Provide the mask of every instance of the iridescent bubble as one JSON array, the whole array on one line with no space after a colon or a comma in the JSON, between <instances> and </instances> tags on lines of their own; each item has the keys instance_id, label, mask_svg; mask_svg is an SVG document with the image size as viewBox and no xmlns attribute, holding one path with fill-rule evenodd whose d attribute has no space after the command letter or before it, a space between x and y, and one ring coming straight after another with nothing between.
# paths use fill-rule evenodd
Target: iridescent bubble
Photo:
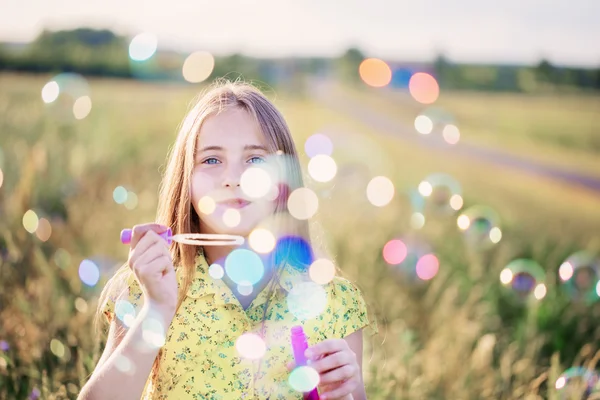
<instances>
[{"instance_id":1,"label":"iridescent bubble","mask_svg":"<svg viewBox=\"0 0 600 400\"><path fill-rule=\"evenodd\" d=\"M114 189L113 193L113 197L114 201L118 204L123 204L127 200L128 192L123 186L119 186Z\"/></svg>"},{"instance_id":2,"label":"iridescent bubble","mask_svg":"<svg viewBox=\"0 0 600 400\"><path fill-rule=\"evenodd\" d=\"M388 264L395 265L399 264L403 262L407 255L407 248L403 241L399 239L393 239L386 243L383 249L383 258Z\"/></svg>"},{"instance_id":3,"label":"iridescent bubble","mask_svg":"<svg viewBox=\"0 0 600 400\"><path fill-rule=\"evenodd\" d=\"M323 313L327 306L327 295L325 290L322 285L309 281L311 282L300 282L294 285L294 286L287 296L287 304L290 311L295 317L302 321L312 319L317 317Z\"/></svg>"},{"instance_id":4,"label":"iridescent bubble","mask_svg":"<svg viewBox=\"0 0 600 400\"><path fill-rule=\"evenodd\" d=\"M100 272L98 266L92 261L86 259L81 262L79 268L79 276L82 282L87 285L93 287L98 283L100 276Z\"/></svg>"},{"instance_id":5,"label":"iridescent bubble","mask_svg":"<svg viewBox=\"0 0 600 400\"><path fill-rule=\"evenodd\" d=\"M225 261L225 271L230 279L237 284L248 282L252 285L256 284L262 277L264 273L264 266L260 257L253 251L245 249L234 249L227 257Z\"/></svg>"},{"instance_id":6,"label":"iridescent bubble","mask_svg":"<svg viewBox=\"0 0 600 400\"><path fill-rule=\"evenodd\" d=\"M476 248L487 248L499 242L502 236L502 233L499 227L499 218L497 213L489 207L480 205L476 205L469 208L461 213L457 219L457 224L459 228L463 233L467 243Z\"/></svg>"},{"instance_id":7,"label":"iridescent bubble","mask_svg":"<svg viewBox=\"0 0 600 400\"><path fill-rule=\"evenodd\" d=\"M596 396L600 394L600 375L598 371L596 371L582 367L572 367L563 372L556 381L554 385L560 395L560 399L588 399L597 398Z\"/></svg>"},{"instance_id":8,"label":"iridescent bubble","mask_svg":"<svg viewBox=\"0 0 600 400\"><path fill-rule=\"evenodd\" d=\"M314 191L308 188L298 188L289 195L288 202L288 210L293 217L300 220L305 220L309 219L315 215L318 209L319 203L318 198Z\"/></svg>"},{"instance_id":9,"label":"iridescent bubble","mask_svg":"<svg viewBox=\"0 0 600 400\"><path fill-rule=\"evenodd\" d=\"M222 266L218 264L211 264L208 271L210 276L214 279L222 279L223 277L225 272Z\"/></svg>"},{"instance_id":10,"label":"iridescent bubble","mask_svg":"<svg viewBox=\"0 0 600 400\"><path fill-rule=\"evenodd\" d=\"M592 302L596 301L600 298L600 294L597 289L600 282L600 259L596 257L592 253L585 251L581 251L573 254L564 261L559 268L559 275L563 288L572 299L578 301Z\"/></svg>"},{"instance_id":11,"label":"iridescent bubble","mask_svg":"<svg viewBox=\"0 0 600 400\"><path fill-rule=\"evenodd\" d=\"M311 135L306 141L305 144L305 151L307 155L311 158L321 154L331 156L333 151L333 144L330 138L324 134L319 133Z\"/></svg>"},{"instance_id":12,"label":"iridescent bubble","mask_svg":"<svg viewBox=\"0 0 600 400\"><path fill-rule=\"evenodd\" d=\"M322 285L326 285L334 279L336 272L335 266L331 260L321 258L314 261L311 265L309 269L309 275L313 282Z\"/></svg>"},{"instance_id":13,"label":"iridescent bubble","mask_svg":"<svg viewBox=\"0 0 600 400\"><path fill-rule=\"evenodd\" d=\"M38 239L42 241L42 242L46 242L50 237L52 232L52 228L50 222L45 218L41 218L39 221L38 226L35 232Z\"/></svg>"},{"instance_id":14,"label":"iridescent bubble","mask_svg":"<svg viewBox=\"0 0 600 400\"><path fill-rule=\"evenodd\" d=\"M212 74L215 64L215 59L211 53L204 51L198 51L190 54L184 62L182 69L182 74L185 80L191 83L198 83L204 81Z\"/></svg>"},{"instance_id":15,"label":"iridescent bubble","mask_svg":"<svg viewBox=\"0 0 600 400\"><path fill-rule=\"evenodd\" d=\"M90 112L92 108L92 103L89 86L86 79L78 73L62 73L53 77L46 83L41 92L42 98L48 109L55 116L59 118L72 120L74 118L79 120L85 118Z\"/></svg>"},{"instance_id":16,"label":"iridescent bubble","mask_svg":"<svg viewBox=\"0 0 600 400\"><path fill-rule=\"evenodd\" d=\"M424 104L430 104L435 102L439 95L439 86L436 79L430 74L422 72L413 74L409 82L409 90L413 98L418 102Z\"/></svg>"},{"instance_id":17,"label":"iridescent bubble","mask_svg":"<svg viewBox=\"0 0 600 400\"><path fill-rule=\"evenodd\" d=\"M390 203L393 198L395 191L394 186L391 180L384 176L377 176L371 180L367 186L366 192L367 194L367 198L371 204L378 207L382 207Z\"/></svg>"},{"instance_id":18,"label":"iridescent bubble","mask_svg":"<svg viewBox=\"0 0 600 400\"><path fill-rule=\"evenodd\" d=\"M129 47L129 56L132 60L137 61L144 61L148 59L154 55L157 49L157 45L158 43L156 35L149 33L141 33L132 38Z\"/></svg>"},{"instance_id":19,"label":"iridescent bubble","mask_svg":"<svg viewBox=\"0 0 600 400\"><path fill-rule=\"evenodd\" d=\"M392 78L392 71L386 62L382 60L374 58L369 58L362 61L359 67L359 74L362 80L368 85L374 87L383 87L389 84Z\"/></svg>"},{"instance_id":20,"label":"iridescent bubble","mask_svg":"<svg viewBox=\"0 0 600 400\"><path fill-rule=\"evenodd\" d=\"M37 215L33 210L29 210L24 213L23 220L22 220L24 228L30 233L34 233L37 229L38 228L39 220Z\"/></svg>"},{"instance_id":21,"label":"iridescent bubble","mask_svg":"<svg viewBox=\"0 0 600 400\"><path fill-rule=\"evenodd\" d=\"M237 351L241 357L246 359L255 360L259 359L265 355L266 349L266 345L264 341L261 337L254 333L244 333L236 339L235 346Z\"/></svg>"},{"instance_id":22,"label":"iridescent bubble","mask_svg":"<svg viewBox=\"0 0 600 400\"><path fill-rule=\"evenodd\" d=\"M230 208L226 210L225 211L222 216L224 224L229 227L235 227L239 225L241 221L241 216L240 212L236 209Z\"/></svg>"},{"instance_id":23,"label":"iridescent bubble","mask_svg":"<svg viewBox=\"0 0 600 400\"><path fill-rule=\"evenodd\" d=\"M310 392L319 385L320 379L319 373L313 368L309 366L301 366L294 369L290 374L288 380L289 384L292 388L298 392Z\"/></svg>"},{"instance_id":24,"label":"iridescent bubble","mask_svg":"<svg viewBox=\"0 0 600 400\"><path fill-rule=\"evenodd\" d=\"M435 255L431 254L426 254L418 259L415 270L418 277L423 280L429 280L433 278L438 273L439 269L439 260Z\"/></svg>"},{"instance_id":25,"label":"iridescent bubble","mask_svg":"<svg viewBox=\"0 0 600 400\"><path fill-rule=\"evenodd\" d=\"M542 267L535 261L528 259L517 259L510 262L500 273L500 282L512 291L519 299L523 300L529 298L533 298L540 300L544 298L547 292L545 282L545 273Z\"/></svg>"},{"instance_id":26,"label":"iridescent bubble","mask_svg":"<svg viewBox=\"0 0 600 400\"><path fill-rule=\"evenodd\" d=\"M271 252L275 247L276 242L275 238L273 234L270 230L262 228L255 228L250 234L248 240L251 248L258 253L265 254Z\"/></svg>"},{"instance_id":27,"label":"iridescent bubble","mask_svg":"<svg viewBox=\"0 0 600 400\"><path fill-rule=\"evenodd\" d=\"M403 239L395 239L399 241L396 245L400 250L400 254L394 254L390 260L394 263L388 263L404 277L413 282L423 282L434 277L439 267L439 262L436 264L437 259L431 251L429 246L422 242L405 238ZM400 241L404 247L399 245Z\"/></svg>"},{"instance_id":28,"label":"iridescent bubble","mask_svg":"<svg viewBox=\"0 0 600 400\"><path fill-rule=\"evenodd\" d=\"M423 210L418 209L415 211L422 211L426 214L430 212L437 214L451 214L455 212L458 205L462 206L461 187L457 180L446 174L438 173L428 175L418 186L418 192L424 199L423 206Z\"/></svg>"}]
</instances>

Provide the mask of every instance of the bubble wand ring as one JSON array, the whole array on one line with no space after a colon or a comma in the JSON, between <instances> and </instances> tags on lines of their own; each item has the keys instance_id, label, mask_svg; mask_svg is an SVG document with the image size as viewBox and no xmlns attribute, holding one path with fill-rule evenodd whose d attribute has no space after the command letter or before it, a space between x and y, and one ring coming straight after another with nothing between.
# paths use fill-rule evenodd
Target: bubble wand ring
<instances>
[{"instance_id":1,"label":"bubble wand ring","mask_svg":"<svg viewBox=\"0 0 600 400\"><path fill-rule=\"evenodd\" d=\"M190 245L213 246L217 246L240 245L244 243L244 239L243 236L222 234L206 234L192 233L171 235L173 234L170 228L166 231L159 234L169 245L173 241ZM133 233L132 229L123 229L120 235L120 239L123 244L130 244Z\"/></svg>"}]
</instances>

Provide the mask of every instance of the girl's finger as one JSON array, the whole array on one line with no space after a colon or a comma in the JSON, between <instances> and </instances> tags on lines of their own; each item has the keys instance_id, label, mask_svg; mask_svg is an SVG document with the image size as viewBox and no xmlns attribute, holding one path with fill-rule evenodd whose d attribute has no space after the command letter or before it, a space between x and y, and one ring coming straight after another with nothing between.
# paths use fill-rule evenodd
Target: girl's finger
<instances>
[{"instance_id":1,"label":"girl's finger","mask_svg":"<svg viewBox=\"0 0 600 400\"><path fill-rule=\"evenodd\" d=\"M348 345L346 341L342 339L327 339L308 348L305 352L305 356L310 359L315 360L321 356L326 354L338 352L343 350L348 349Z\"/></svg>"},{"instance_id":2,"label":"girl's finger","mask_svg":"<svg viewBox=\"0 0 600 400\"><path fill-rule=\"evenodd\" d=\"M331 383L343 381L349 379L353 377L357 371L356 367L352 364L348 364L341 367L320 375L320 382L325 383Z\"/></svg>"},{"instance_id":3,"label":"girl's finger","mask_svg":"<svg viewBox=\"0 0 600 400\"><path fill-rule=\"evenodd\" d=\"M352 379L347 381L341 385L337 388L320 394L320 399L323 400L340 399L351 394L354 389L359 385L356 379Z\"/></svg>"},{"instance_id":4,"label":"girl's finger","mask_svg":"<svg viewBox=\"0 0 600 400\"><path fill-rule=\"evenodd\" d=\"M320 373L326 372L340 367L355 362L355 358L354 354L350 351L341 351L336 353L328 355L319 360L311 362L310 366Z\"/></svg>"}]
</instances>

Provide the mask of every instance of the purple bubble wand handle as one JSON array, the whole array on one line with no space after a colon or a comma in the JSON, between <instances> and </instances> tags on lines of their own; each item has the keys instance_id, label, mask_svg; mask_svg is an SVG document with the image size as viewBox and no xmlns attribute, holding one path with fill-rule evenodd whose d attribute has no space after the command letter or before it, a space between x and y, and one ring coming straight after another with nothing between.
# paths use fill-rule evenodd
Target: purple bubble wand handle
<instances>
[{"instance_id":1,"label":"purple bubble wand handle","mask_svg":"<svg viewBox=\"0 0 600 400\"><path fill-rule=\"evenodd\" d=\"M307 365L307 361L305 353L308 347L308 342L302 326L298 325L291 328L291 341L296 367L305 366ZM316 387L309 392L304 393L304 400L319 400L319 395Z\"/></svg>"},{"instance_id":2,"label":"purple bubble wand handle","mask_svg":"<svg viewBox=\"0 0 600 400\"><path fill-rule=\"evenodd\" d=\"M170 245L174 241L191 245L201 245L205 246L208 245L215 246L240 245L244 243L244 239L242 236L221 234L180 234L172 235L172 231L169 227L168 230L159 234ZM120 239L123 244L130 244L133 233L132 229L123 229L120 235Z\"/></svg>"}]
</instances>

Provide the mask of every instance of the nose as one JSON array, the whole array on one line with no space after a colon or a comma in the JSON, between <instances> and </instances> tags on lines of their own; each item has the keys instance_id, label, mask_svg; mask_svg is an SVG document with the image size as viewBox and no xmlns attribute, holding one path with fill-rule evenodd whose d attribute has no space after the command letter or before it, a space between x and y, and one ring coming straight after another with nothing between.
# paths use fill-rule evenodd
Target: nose
<instances>
[{"instance_id":1,"label":"nose","mask_svg":"<svg viewBox=\"0 0 600 400\"><path fill-rule=\"evenodd\" d=\"M242 166L236 164L238 163L229 163L227 167L225 168L223 178L223 182L222 180L223 187L239 187L240 185L241 176L244 170Z\"/></svg>"}]
</instances>

